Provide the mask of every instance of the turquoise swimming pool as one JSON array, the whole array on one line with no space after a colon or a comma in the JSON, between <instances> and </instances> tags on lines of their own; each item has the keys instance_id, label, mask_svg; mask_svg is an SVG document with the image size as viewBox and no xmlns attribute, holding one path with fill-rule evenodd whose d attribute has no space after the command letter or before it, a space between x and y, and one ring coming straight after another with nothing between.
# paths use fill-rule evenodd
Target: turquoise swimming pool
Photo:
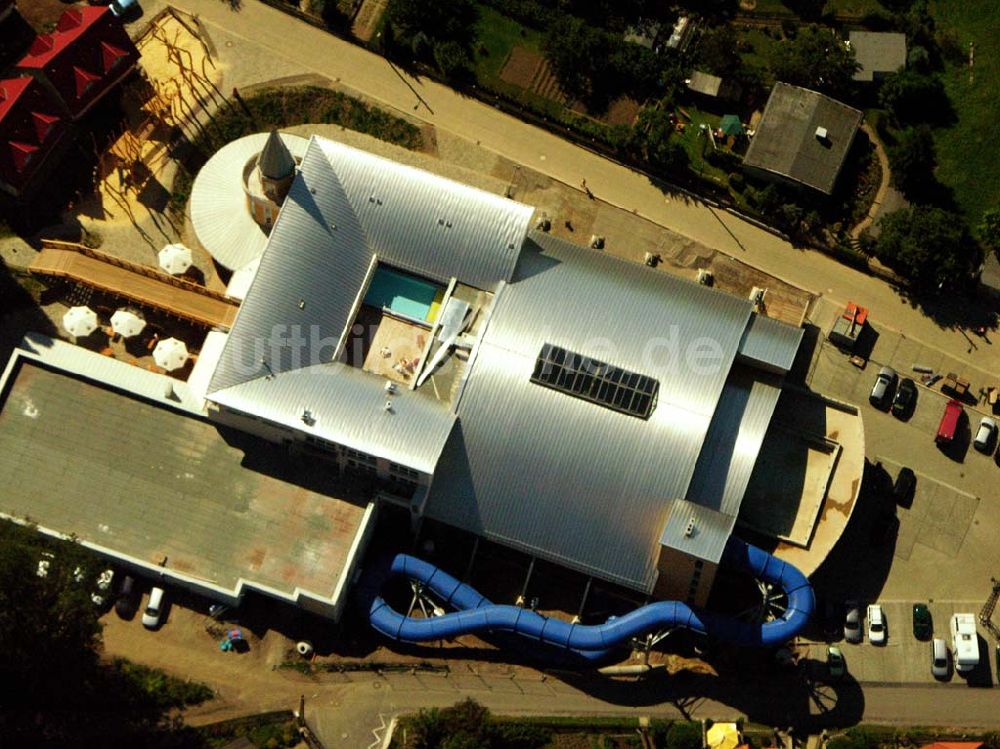
<instances>
[{"instance_id":1,"label":"turquoise swimming pool","mask_svg":"<svg viewBox=\"0 0 1000 749\"><path fill-rule=\"evenodd\" d=\"M377 267L364 300L364 304L380 309L387 308L399 314L413 319L430 322L436 317L444 289L435 284L387 267Z\"/></svg>"}]
</instances>

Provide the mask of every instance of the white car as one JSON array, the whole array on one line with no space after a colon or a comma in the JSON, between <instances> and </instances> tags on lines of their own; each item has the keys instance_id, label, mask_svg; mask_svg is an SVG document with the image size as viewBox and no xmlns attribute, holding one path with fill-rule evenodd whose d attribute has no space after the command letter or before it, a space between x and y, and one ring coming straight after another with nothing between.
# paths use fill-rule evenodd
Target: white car
<instances>
[{"instance_id":1,"label":"white car","mask_svg":"<svg viewBox=\"0 0 1000 749\"><path fill-rule=\"evenodd\" d=\"M886 624L882 607L878 604L872 604L868 606L867 614L868 624L868 639L873 644L880 645L885 644L886 638Z\"/></svg>"},{"instance_id":2,"label":"white car","mask_svg":"<svg viewBox=\"0 0 1000 749\"><path fill-rule=\"evenodd\" d=\"M994 445L998 427L994 419L987 417L983 417L980 422L973 445L980 452L987 454L991 453Z\"/></svg>"},{"instance_id":3,"label":"white car","mask_svg":"<svg viewBox=\"0 0 1000 749\"><path fill-rule=\"evenodd\" d=\"M164 604L165 591L159 587L153 587L150 593L148 602L142 616L142 624L146 627L152 629L159 626Z\"/></svg>"},{"instance_id":4,"label":"white car","mask_svg":"<svg viewBox=\"0 0 1000 749\"><path fill-rule=\"evenodd\" d=\"M107 599L107 595L114 577L114 571L111 569L106 569L99 574L96 584L96 591L91 593L91 599L94 604L99 607L103 607Z\"/></svg>"},{"instance_id":5,"label":"white car","mask_svg":"<svg viewBox=\"0 0 1000 749\"><path fill-rule=\"evenodd\" d=\"M862 639L861 612L859 607L855 604L848 604L844 627L844 638L846 642L853 643L860 643Z\"/></svg>"},{"instance_id":6,"label":"white car","mask_svg":"<svg viewBox=\"0 0 1000 749\"><path fill-rule=\"evenodd\" d=\"M935 678L942 679L948 677L950 652L944 639L938 638L932 639L931 649L932 661L931 668L932 674Z\"/></svg>"}]
</instances>

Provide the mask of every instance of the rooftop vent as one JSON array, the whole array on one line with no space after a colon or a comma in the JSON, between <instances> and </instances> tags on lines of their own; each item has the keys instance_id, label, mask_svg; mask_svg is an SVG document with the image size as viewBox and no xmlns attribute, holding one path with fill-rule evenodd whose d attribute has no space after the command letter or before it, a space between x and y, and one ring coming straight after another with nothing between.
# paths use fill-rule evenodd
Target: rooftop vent
<instances>
[{"instance_id":1,"label":"rooftop vent","mask_svg":"<svg viewBox=\"0 0 1000 749\"><path fill-rule=\"evenodd\" d=\"M396 393L396 386L394 382L390 381L386 381L384 388L385 392L390 395Z\"/></svg>"},{"instance_id":2,"label":"rooftop vent","mask_svg":"<svg viewBox=\"0 0 1000 749\"><path fill-rule=\"evenodd\" d=\"M684 537L690 537L694 535L695 531L695 519L693 516L689 521L685 529Z\"/></svg>"},{"instance_id":3,"label":"rooftop vent","mask_svg":"<svg viewBox=\"0 0 1000 749\"><path fill-rule=\"evenodd\" d=\"M824 127L817 127L815 133L816 138L821 141L825 141L828 140L828 130Z\"/></svg>"},{"instance_id":4,"label":"rooftop vent","mask_svg":"<svg viewBox=\"0 0 1000 749\"><path fill-rule=\"evenodd\" d=\"M391 400L387 400L384 405L384 410L387 412L391 413L393 410L393 404Z\"/></svg>"},{"instance_id":5,"label":"rooftop vent","mask_svg":"<svg viewBox=\"0 0 1000 749\"><path fill-rule=\"evenodd\" d=\"M311 410L307 409L303 409L301 416L301 420L308 426L312 426L317 422Z\"/></svg>"}]
</instances>

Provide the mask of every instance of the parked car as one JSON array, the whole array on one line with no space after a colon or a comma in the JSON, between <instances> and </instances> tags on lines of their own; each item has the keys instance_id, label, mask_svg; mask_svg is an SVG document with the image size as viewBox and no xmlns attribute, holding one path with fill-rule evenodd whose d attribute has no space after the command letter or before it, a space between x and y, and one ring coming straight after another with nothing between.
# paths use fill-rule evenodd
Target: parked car
<instances>
[{"instance_id":1,"label":"parked car","mask_svg":"<svg viewBox=\"0 0 1000 749\"><path fill-rule=\"evenodd\" d=\"M855 603L848 602L847 607L847 611L844 622L844 638L846 642L853 643L860 643L862 640L861 615L860 607Z\"/></svg>"},{"instance_id":2,"label":"parked car","mask_svg":"<svg viewBox=\"0 0 1000 749\"><path fill-rule=\"evenodd\" d=\"M916 639L921 640L927 640L931 638L933 631L932 617L927 606L922 603L914 603L912 609L912 619L913 633Z\"/></svg>"},{"instance_id":3,"label":"parked car","mask_svg":"<svg viewBox=\"0 0 1000 749\"><path fill-rule=\"evenodd\" d=\"M900 418L907 418L912 412L915 405L917 394L917 389L913 380L909 378L903 378L899 383L898 387L892 401L891 409L893 414Z\"/></svg>"},{"instance_id":4,"label":"parked car","mask_svg":"<svg viewBox=\"0 0 1000 749\"><path fill-rule=\"evenodd\" d=\"M872 604L868 606L867 614L868 624L868 638L871 643L877 645L885 644L887 633L885 617L881 605L877 604Z\"/></svg>"},{"instance_id":5,"label":"parked car","mask_svg":"<svg viewBox=\"0 0 1000 749\"><path fill-rule=\"evenodd\" d=\"M896 372L892 369L888 367L882 367L879 372L870 394L870 403L876 408L883 410L887 408L892 398L893 390L897 377Z\"/></svg>"},{"instance_id":6,"label":"parked car","mask_svg":"<svg viewBox=\"0 0 1000 749\"><path fill-rule=\"evenodd\" d=\"M42 559L39 560L37 565L36 574L38 577L43 578L47 576L50 568L51 562L54 558L54 554L47 552L41 552Z\"/></svg>"},{"instance_id":7,"label":"parked car","mask_svg":"<svg viewBox=\"0 0 1000 749\"><path fill-rule=\"evenodd\" d=\"M136 583L134 578L130 575L126 575L123 580L118 592L115 604L115 610L120 617L127 619L131 619L137 611L139 599L136 593Z\"/></svg>"},{"instance_id":8,"label":"parked car","mask_svg":"<svg viewBox=\"0 0 1000 749\"><path fill-rule=\"evenodd\" d=\"M846 663L843 655L840 649L836 646L830 645L827 650L827 664L829 676L837 679L842 678L846 672Z\"/></svg>"},{"instance_id":9,"label":"parked car","mask_svg":"<svg viewBox=\"0 0 1000 749\"><path fill-rule=\"evenodd\" d=\"M893 498L898 505L908 508L912 505L915 491L916 477L912 469L906 467L902 467L899 472L893 486Z\"/></svg>"},{"instance_id":10,"label":"parked car","mask_svg":"<svg viewBox=\"0 0 1000 749\"><path fill-rule=\"evenodd\" d=\"M949 445L953 441L964 413L964 409L959 401L953 399L948 401L941 419L935 439L938 445Z\"/></svg>"},{"instance_id":11,"label":"parked car","mask_svg":"<svg viewBox=\"0 0 1000 749\"><path fill-rule=\"evenodd\" d=\"M150 593L147 605L142 616L142 624L146 627L152 629L159 626L164 603L165 592L163 588L157 587L153 587Z\"/></svg>"},{"instance_id":12,"label":"parked car","mask_svg":"<svg viewBox=\"0 0 1000 749\"><path fill-rule=\"evenodd\" d=\"M983 417L980 422L974 441L974 447L979 451L986 454L990 454L994 448L997 431L997 425L994 419L987 417Z\"/></svg>"},{"instance_id":13,"label":"parked car","mask_svg":"<svg viewBox=\"0 0 1000 749\"><path fill-rule=\"evenodd\" d=\"M932 659L931 670L932 674L935 678L942 679L947 677L949 672L949 661L950 653L946 641L940 638L934 638L931 644L931 653Z\"/></svg>"}]
</instances>

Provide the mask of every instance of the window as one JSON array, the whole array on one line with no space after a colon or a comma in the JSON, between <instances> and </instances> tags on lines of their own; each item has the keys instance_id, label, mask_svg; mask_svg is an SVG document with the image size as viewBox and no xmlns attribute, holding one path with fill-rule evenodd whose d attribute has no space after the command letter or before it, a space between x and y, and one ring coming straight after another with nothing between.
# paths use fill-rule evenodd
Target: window
<instances>
[{"instance_id":1,"label":"window","mask_svg":"<svg viewBox=\"0 0 1000 749\"><path fill-rule=\"evenodd\" d=\"M390 461L389 466L389 472L395 477L406 480L410 483L414 483L420 477L420 472L408 467Z\"/></svg>"},{"instance_id":2,"label":"window","mask_svg":"<svg viewBox=\"0 0 1000 749\"><path fill-rule=\"evenodd\" d=\"M645 419L649 417L656 404L659 384L656 379L625 370L546 343L542 348L530 379L535 383L606 407L619 412Z\"/></svg>"},{"instance_id":3,"label":"window","mask_svg":"<svg viewBox=\"0 0 1000 749\"><path fill-rule=\"evenodd\" d=\"M375 468L377 467L377 459L373 456L364 452L348 448L343 451L349 465L356 464L361 464Z\"/></svg>"}]
</instances>

